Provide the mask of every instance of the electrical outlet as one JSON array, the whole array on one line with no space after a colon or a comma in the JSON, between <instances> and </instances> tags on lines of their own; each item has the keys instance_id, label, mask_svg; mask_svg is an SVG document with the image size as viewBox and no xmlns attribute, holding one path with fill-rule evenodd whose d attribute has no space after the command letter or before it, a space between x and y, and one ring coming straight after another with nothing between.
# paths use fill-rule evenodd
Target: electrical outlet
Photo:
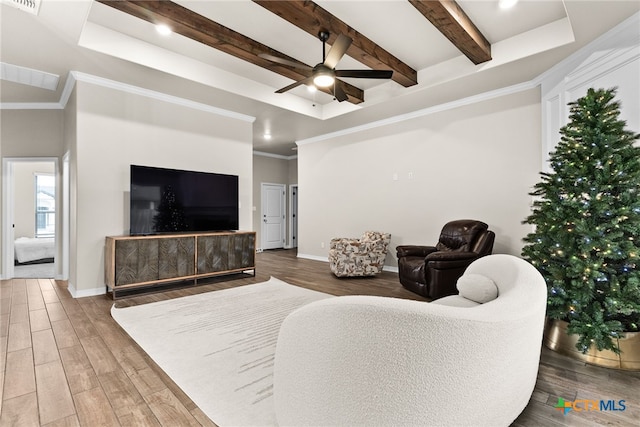
<instances>
[{"instance_id":1,"label":"electrical outlet","mask_svg":"<svg viewBox=\"0 0 640 427\"><path fill-rule=\"evenodd\" d=\"M325 243L323 242L321 242L320 245L321 248L325 248Z\"/></svg>"}]
</instances>

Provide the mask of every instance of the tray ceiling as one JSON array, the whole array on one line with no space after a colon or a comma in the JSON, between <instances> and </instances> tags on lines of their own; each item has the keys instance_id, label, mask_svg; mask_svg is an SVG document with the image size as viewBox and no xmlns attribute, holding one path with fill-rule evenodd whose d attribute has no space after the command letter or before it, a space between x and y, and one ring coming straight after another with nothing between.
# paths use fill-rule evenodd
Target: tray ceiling
<instances>
[{"instance_id":1,"label":"tray ceiling","mask_svg":"<svg viewBox=\"0 0 640 427\"><path fill-rule=\"evenodd\" d=\"M144 70L155 69L167 76L180 77L166 91L188 98L205 97L204 92L194 95L193 84L208 88L217 95L211 104L258 117L254 127L254 147L285 154L297 139L402 113L447 99L474 95L480 91L531 80L574 51L640 9L640 2L616 1L522 0L510 10L500 10L497 0L420 1L416 0L319 0L312 2L178 0L174 2L120 1L118 7L112 7L108 1L72 0L41 0L38 16L14 10L2 0L2 62L60 76L61 83L54 92L3 80L0 100L4 103L57 102L69 71L76 70L116 80L125 74L129 84L145 84ZM224 45L224 29L255 42L249 48L254 58L263 51L312 66L322 61L322 45L316 34L317 27L330 30L333 38L346 31L355 41L336 69L394 69L394 80L343 79L351 85L349 102L336 102L331 95L301 86L282 94L274 92L298 79L290 68L233 54L240 42L227 42L220 50L180 30L165 37L156 31L155 20L163 15L173 17L166 9L170 6L188 13L181 18L216 23L217 31L204 24L199 33L213 32L219 44ZM483 57L483 37L490 46L490 61ZM270 131L274 137L269 142L260 140L262 131ZM125 4L139 12L123 11ZM152 5L163 11L151 13ZM477 52L465 52L465 46ZM136 65L131 70L124 64Z\"/></svg>"}]
</instances>

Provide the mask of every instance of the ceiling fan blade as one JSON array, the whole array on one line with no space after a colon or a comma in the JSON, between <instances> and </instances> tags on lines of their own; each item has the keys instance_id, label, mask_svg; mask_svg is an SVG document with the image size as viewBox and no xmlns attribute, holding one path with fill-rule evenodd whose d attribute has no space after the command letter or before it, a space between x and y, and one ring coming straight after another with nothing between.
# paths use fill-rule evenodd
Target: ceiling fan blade
<instances>
[{"instance_id":1,"label":"ceiling fan blade","mask_svg":"<svg viewBox=\"0 0 640 427\"><path fill-rule=\"evenodd\" d=\"M336 66L340 60L344 55L348 49L352 42L351 38L342 34L341 33L333 44L326 57L324 61L324 65L332 69L336 67Z\"/></svg>"},{"instance_id":2,"label":"ceiling fan blade","mask_svg":"<svg viewBox=\"0 0 640 427\"><path fill-rule=\"evenodd\" d=\"M268 54L264 53L257 55L261 58L284 65L300 69L312 70L312 67L299 63L295 62Z\"/></svg>"},{"instance_id":3,"label":"ceiling fan blade","mask_svg":"<svg viewBox=\"0 0 640 427\"><path fill-rule=\"evenodd\" d=\"M340 102L342 102L348 100L348 97L345 92L340 81L336 79L334 83L334 95L336 99Z\"/></svg>"},{"instance_id":4,"label":"ceiling fan blade","mask_svg":"<svg viewBox=\"0 0 640 427\"><path fill-rule=\"evenodd\" d=\"M304 79L296 82L283 88L276 91L275 93L283 93L294 88L298 86L303 85L311 84L313 81L313 77L311 76L309 77Z\"/></svg>"},{"instance_id":5,"label":"ceiling fan blade","mask_svg":"<svg viewBox=\"0 0 640 427\"><path fill-rule=\"evenodd\" d=\"M357 78L380 79L389 79L393 76L393 71L389 70L335 70L335 75L338 77Z\"/></svg>"}]
</instances>

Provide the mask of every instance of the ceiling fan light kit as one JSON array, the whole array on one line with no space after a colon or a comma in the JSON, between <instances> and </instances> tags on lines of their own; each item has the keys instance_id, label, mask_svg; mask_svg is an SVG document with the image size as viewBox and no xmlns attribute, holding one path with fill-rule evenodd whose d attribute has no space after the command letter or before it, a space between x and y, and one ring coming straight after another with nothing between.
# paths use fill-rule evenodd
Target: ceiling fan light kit
<instances>
[{"instance_id":1,"label":"ceiling fan light kit","mask_svg":"<svg viewBox=\"0 0 640 427\"><path fill-rule=\"evenodd\" d=\"M321 89L327 89L333 86L332 94L340 103L349 99L342 86L341 81L335 77L380 79L391 79L393 71L379 70L334 70L340 60L346 53L352 42L351 38L343 34L339 35L328 52L325 52L325 44L330 35L328 31L321 31L318 36L322 43L323 57L323 62L317 64L313 67L304 68L309 72L309 76L290 85L276 91L276 93L283 93L298 86L303 84L308 85L312 84ZM277 57L267 54L260 54L259 56L270 61L297 68L301 68L298 64L286 59Z\"/></svg>"},{"instance_id":2,"label":"ceiling fan light kit","mask_svg":"<svg viewBox=\"0 0 640 427\"><path fill-rule=\"evenodd\" d=\"M313 83L318 87L328 87L334 84L335 79L334 74L332 70L324 66L318 66L314 70L313 75Z\"/></svg>"}]
</instances>

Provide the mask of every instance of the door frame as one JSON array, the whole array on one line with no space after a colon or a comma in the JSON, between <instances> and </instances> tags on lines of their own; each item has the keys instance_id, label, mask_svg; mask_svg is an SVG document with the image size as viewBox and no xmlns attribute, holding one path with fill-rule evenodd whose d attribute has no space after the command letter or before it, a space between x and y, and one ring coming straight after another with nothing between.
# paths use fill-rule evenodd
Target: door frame
<instances>
[{"instance_id":1,"label":"door frame","mask_svg":"<svg viewBox=\"0 0 640 427\"><path fill-rule=\"evenodd\" d=\"M61 280L68 280L69 276L70 250L70 193L71 186L70 181L70 153L66 152L62 158L62 203L61 234L62 250L61 254L62 270Z\"/></svg>"},{"instance_id":2,"label":"door frame","mask_svg":"<svg viewBox=\"0 0 640 427\"><path fill-rule=\"evenodd\" d=\"M56 256L54 259L54 275L59 271L58 267L61 261L59 256L57 256L60 245L60 241L63 218L69 212L63 212L60 216L61 206L61 177L59 165L59 159L56 157L2 157L2 219L2 270L0 276L4 279L10 279L14 277L15 241L14 225L15 205L14 182L14 164L18 163L35 162L50 162L54 164L55 183L56 193L56 214L55 237ZM62 263L68 262L65 258ZM61 277L53 277L58 279Z\"/></svg>"},{"instance_id":3,"label":"door frame","mask_svg":"<svg viewBox=\"0 0 640 427\"><path fill-rule=\"evenodd\" d=\"M261 223L260 232L261 250L265 250L265 239L266 235L265 228L265 223L263 219L264 215L265 201L265 186L276 186L281 188L283 195L281 205L281 212L283 212L283 223L280 229L280 241L282 241L284 246L286 235L286 229L287 225L286 214L284 214L286 211L286 185L284 184L263 182L261 185L261 200L260 225Z\"/></svg>"},{"instance_id":4,"label":"door frame","mask_svg":"<svg viewBox=\"0 0 640 427\"><path fill-rule=\"evenodd\" d=\"M290 184L289 187L289 200L288 223L289 232L288 235L288 248L296 248L298 245L298 200L298 190L299 192L298 184Z\"/></svg>"}]
</instances>

